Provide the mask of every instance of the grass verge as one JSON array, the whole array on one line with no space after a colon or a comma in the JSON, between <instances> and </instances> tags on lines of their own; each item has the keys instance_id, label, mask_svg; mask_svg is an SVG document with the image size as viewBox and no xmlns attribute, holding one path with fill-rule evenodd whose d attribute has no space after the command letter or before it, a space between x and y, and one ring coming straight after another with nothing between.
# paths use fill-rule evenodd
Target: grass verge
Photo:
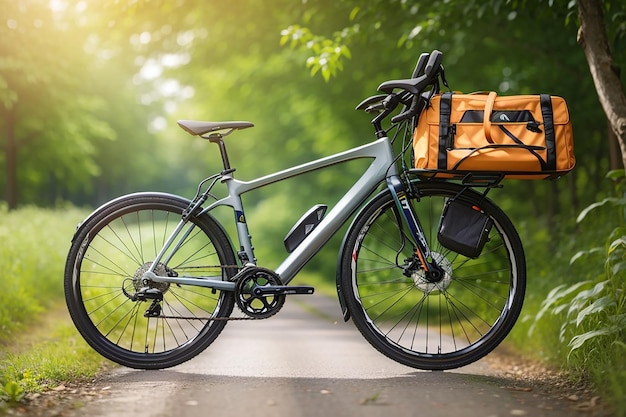
<instances>
[{"instance_id":1,"label":"grass verge","mask_svg":"<svg viewBox=\"0 0 626 417\"><path fill-rule=\"evenodd\" d=\"M3 290L0 294L0 411L22 403L32 394L52 389L60 385L92 378L105 363L83 340L73 326L63 302L63 269L68 248L77 223L85 217L86 211L73 208L51 210L31 207L9 212L0 205L0 241L4 242L0 248L0 286Z\"/></svg>"},{"instance_id":2,"label":"grass verge","mask_svg":"<svg viewBox=\"0 0 626 417\"><path fill-rule=\"evenodd\" d=\"M80 384L91 380L109 364L86 344L73 325L63 305L59 304L48 309L37 322L26 327L23 332L15 336L11 342L3 344L0 348L0 414L10 408L27 404L34 394L56 389L61 386Z\"/></svg>"}]
</instances>

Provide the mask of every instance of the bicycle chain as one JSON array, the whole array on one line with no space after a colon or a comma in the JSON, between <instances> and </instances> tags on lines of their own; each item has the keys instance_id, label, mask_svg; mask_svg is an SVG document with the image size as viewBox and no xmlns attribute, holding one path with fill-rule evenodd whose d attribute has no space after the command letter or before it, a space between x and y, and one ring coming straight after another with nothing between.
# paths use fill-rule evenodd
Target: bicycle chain
<instances>
[{"instance_id":1,"label":"bicycle chain","mask_svg":"<svg viewBox=\"0 0 626 417\"><path fill-rule=\"evenodd\" d=\"M207 318L195 317L166 316L159 315L161 316L149 317L151 318L187 320L213 321L233 321L256 320L263 320L271 317L274 315L263 317L234 317L230 316L226 317L211 317Z\"/></svg>"}]
</instances>

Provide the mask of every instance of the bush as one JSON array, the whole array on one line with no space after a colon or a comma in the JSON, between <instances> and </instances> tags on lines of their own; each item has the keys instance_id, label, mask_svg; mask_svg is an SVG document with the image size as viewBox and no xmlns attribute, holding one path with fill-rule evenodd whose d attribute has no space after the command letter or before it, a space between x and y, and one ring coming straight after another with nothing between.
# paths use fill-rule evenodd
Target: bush
<instances>
[{"instance_id":1,"label":"bush","mask_svg":"<svg viewBox=\"0 0 626 417\"><path fill-rule=\"evenodd\" d=\"M558 335L559 349L565 355L565 368L577 375L590 378L611 404L618 415L626 415L626 376L624 355L626 351L626 281L624 277L626 273L626 187L624 180L624 170L610 172L608 177L617 181L616 197L609 197L589 206L581 212L576 221L582 230L574 241L580 249L571 258L569 263L572 275L578 278L576 283L566 282L554 287L543 301L530 329L531 334L539 324L547 319L560 324Z\"/></svg>"}]
</instances>

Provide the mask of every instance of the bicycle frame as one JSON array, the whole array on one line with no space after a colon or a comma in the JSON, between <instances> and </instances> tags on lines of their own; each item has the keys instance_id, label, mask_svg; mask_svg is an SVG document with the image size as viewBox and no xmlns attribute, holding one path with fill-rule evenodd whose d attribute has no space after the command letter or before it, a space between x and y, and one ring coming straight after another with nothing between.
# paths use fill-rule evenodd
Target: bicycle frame
<instances>
[{"instance_id":1,"label":"bicycle frame","mask_svg":"<svg viewBox=\"0 0 626 417\"><path fill-rule=\"evenodd\" d=\"M255 258L241 197L245 193L293 177L337 164L363 158L370 158L374 161L349 190L326 215L320 223L302 242L296 249L285 258L275 271L287 285L305 265L340 228L357 209L375 190L384 180L393 191L399 180L392 146L388 137L384 137L368 144L280 171L249 181L237 180L227 173L220 180L227 186L228 196L212 203L201 211L198 216L205 214L220 206L227 206L234 209L237 233L240 247L239 258L248 263L257 264ZM187 222L183 218L154 261L153 266L146 274L146 278L156 282L165 282L199 286L223 290L234 290L235 282L223 281L222 276L208 277L191 277L183 276L171 277L154 275L153 267L163 260L170 247L172 255L191 232L191 228L178 238ZM179 243L173 245L177 238Z\"/></svg>"}]
</instances>

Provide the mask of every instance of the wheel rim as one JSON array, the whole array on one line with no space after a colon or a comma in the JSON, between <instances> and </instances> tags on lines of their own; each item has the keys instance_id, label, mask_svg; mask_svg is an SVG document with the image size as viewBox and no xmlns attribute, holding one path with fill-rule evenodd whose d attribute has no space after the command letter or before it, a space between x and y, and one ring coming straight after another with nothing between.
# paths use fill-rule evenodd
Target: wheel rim
<instances>
[{"instance_id":1,"label":"wheel rim","mask_svg":"<svg viewBox=\"0 0 626 417\"><path fill-rule=\"evenodd\" d=\"M95 225L84 238L74 268L73 277L76 302L84 311L85 325L95 331L96 336L88 337L91 344L104 354L111 349L118 351L126 351L130 354L165 354L179 350L208 332L212 326L224 326L210 320L215 314L228 315L232 309L232 303L224 307L225 299L220 293L207 288L175 285L152 282L141 282L142 271L151 265L161 247L175 228L180 218L180 207L139 205L106 217ZM224 274L222 257L206 234L202 223L198 222L190 232L188 239L166 265L160 264L154 269L157 275L175 274L197 276L219 276ZM143 287L159 290L162 294L162 301L156 308L154 300L134 301L128 297ZM109 344L109 348L102 345L102 339Z\"/></svg>"},{"instance_id":2,"label":"wheel rim","mask_svg":"<svg viewBox=\"0 0 626 417\"><path fill-rule=\"evenodd\" d=\"M428 283L417 269L406 275L401 268L413 257L412 246L397 225L398 214L391 200L380 210L372 214L361 229L352 252L351 280L355 298L363 315L364 323L378 340L378 346L391 346L400 355L409 356L405 363L412 365L422 359L433 366L436 361L458 361L460 357L483 355L495 347L509 331L521 308L521 301L515 302L524 288L518 288L518 270L515 260L507 255L513 250L502 225L496 222L481 256L477 259L470 259L452 252L440 245L435 235L445 199L455 194L440 192L437 196L425 194L415 208L427 236L434 258L443 263L444 277L439 283Z\"/></svg>"}]
</instances>

